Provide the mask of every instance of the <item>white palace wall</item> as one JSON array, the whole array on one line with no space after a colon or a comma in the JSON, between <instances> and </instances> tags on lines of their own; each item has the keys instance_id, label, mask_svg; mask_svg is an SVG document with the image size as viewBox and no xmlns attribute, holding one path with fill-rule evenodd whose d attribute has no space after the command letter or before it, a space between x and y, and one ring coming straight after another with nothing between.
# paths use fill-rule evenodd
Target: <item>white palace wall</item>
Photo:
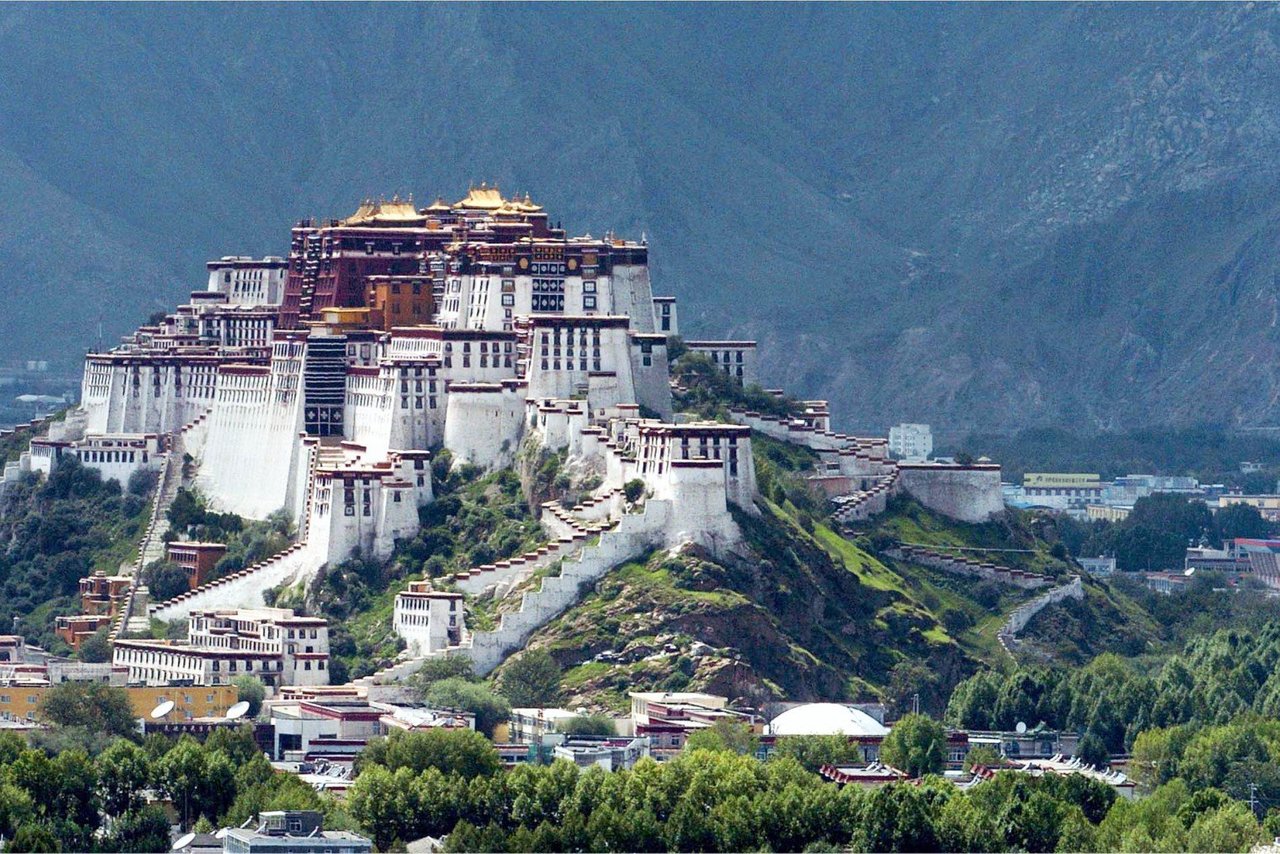
<instances>
[{"instance_id":1,"label":"white palace wall","mask_svg":"<svg viewBox=\"0 0 1280 854\"><path fill-rule=\"evenodd\" d=\"M301 500L294 492L301 445L299 438L303 428L300 387L301 341L289 341L284 357L273 360L271 369L229 366L220 371L218 396L209 418L209 427L197 483L217 509L260 520L281 507L296 512Z\"/></svg>"},{"instance_id":2,"label":"white palace wall","mask_svg":"<svg viewBox=\"0 0 1280 854\"><path fill-rule=\"evenodd\" d=\"M499 383L456 383L450 387L445 425L444 446L452 453L455 464L468 463L492 470L512 465L519 445L524 425L526 396L524 384L514 381Z\"/></svg>"}]
</instances>

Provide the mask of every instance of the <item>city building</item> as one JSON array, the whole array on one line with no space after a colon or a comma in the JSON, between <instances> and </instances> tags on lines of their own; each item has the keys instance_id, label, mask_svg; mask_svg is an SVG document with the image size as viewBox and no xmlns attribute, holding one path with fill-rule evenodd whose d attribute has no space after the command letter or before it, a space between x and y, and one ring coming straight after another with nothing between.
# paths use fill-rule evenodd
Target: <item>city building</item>
<instances>
[{"instance_id":1,"label":"city building","mask_svg":"<svg viewBox=\"0 0 1280 854\"><path fill-rule=\"evenodd\" d=\"M123 575L107 576L103 571L96 571L93 575L79 580L79 592L81 603L81 612L85 614L114 616L123 602L127 599L132 581L132 577Z\"/></svg>"},{"instance_id":2,"label":"city building","mask_svg":"<svg viewBox=\"0 0 1280 854\"><path fill-rule=\"evenodd\" d=\"M369 854L372 850L372 841L348 831L327 831L323 829L323 814L317 811L299 810L259 812L256 826L226 828L221 831L224 854Z\"/></svg>"},{"instance_id":3,"label":"city building","mask_svg":"<svg viewBox=\"0 0 1280 854\"><path fill-rule=\"evenodd\" d=\"M109 628L113 619L110 614L82 614L69 616L58 616L55 620L55 635L69 645L74 651L78 652L83 642L97 633L99 630Z\"/></svg>"},{"instance_id":4,"label":"city building","mask_svg":"<svg viewBox=\"0 0 1280 854\"><path fill-rule=\"evenodd\" d=\"M917 423L902 423L890 428L888 436L888 449L893 456L899 459L916 461L929 459L933 451L933 438L930 425Z\"/></svg>"},{"instance_id":5,"label":"city building","mask_svg":"<svg viewBox=\"0 0 1280 854\"><path fill-rule=\"evenodd\" d=\"M635 735L649 738L651 756L660 761L674 757L682 750L690 734L709 728L721 720L729 720L747 725L757 734L763 730L762 721L753 713L730 708L726 697L697 692L631 692L631 723Z\"/></svg>"},{"instance_id":6,"label":"city building","mask_svg":"<svg viewBox=\"0 0 1280 854\"><path fill-rule=\"evenodd\" d=\"M214 542L176 541L166 543L166 559L187 570L189 587L196 588L212 578L217 563L226 554L227 546L222 543Z\"/></svg>"},{"instance_id":7,"label":"city building","mask_svg":"<svg viewBox=\"0 0 1280 854\"><path fill-rule=\"evenodd\" d=\"M1116 559L1114 556L1101 556L1097 557L1081 557L1076 560L1084 570L1091 575L1100 576L1109 576L1115 573L1117 568Z\"/></svg>"},{"instance_id":8,"label":"city building","mask_svg":"<svg viewBox=\"0 0 1280 854\"><path fill-rule=\"evenodd\" d=\"M288 609L246 609L191 611L188 621L188 640L182 641L118 638L114 646L114 663L128 668L131 681L154 685L182 682L203 686L229 684L239 675L247 674L256 677L269 686L328 683L329 644L327 623L324 619L298 616Z\"/></svg>"},{"instance_id":9,"label":"city building","mask_svg":"<svg viewBox=\"0 0 1280 854\"><path fill-rule=\"evenodd\" d=\"M1240 504L1253 507L1258 510L1261 516L1266 520L1272 522L1280 521L1280 495L1269 494L1247 495L1235 493L1220 495L1216 505L1220 509L1236 504Z\"/></svg>"}]
</instances>

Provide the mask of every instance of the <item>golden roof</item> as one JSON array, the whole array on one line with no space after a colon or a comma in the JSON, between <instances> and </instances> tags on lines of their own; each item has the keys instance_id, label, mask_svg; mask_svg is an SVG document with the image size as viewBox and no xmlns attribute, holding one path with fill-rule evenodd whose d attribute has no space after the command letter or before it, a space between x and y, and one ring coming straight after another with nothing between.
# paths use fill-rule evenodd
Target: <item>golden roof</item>
<instances>
[{"instance_id":1,"label":"golden roof","mask_svg":"<svg viewBox=\"0 0 1280 854\"><path fill-rule=\"evenodd\" d=\"M354 214L342 221L343 225L385 224L410 222L422 220L423 216L414 207L411 196L408 200L403 200L394 195L391 201L381 199L375 202L371 199L364 200Z\"/></svg>"},{"instance_id":2,"label":"golden roof","mask_svg":"<svg viewBox=\"0 0 1280 854\"><path fill-rule=\"evenodd\" d=\"M535 204L532 200L530 194L526 192L522 199L513 199L512 204L523 213L532 213L539 212L543 210L542 206Z\"/></svg>"},{"instance_id":3,"label":"golden roof","mask_svg":"<svg viewBox=\"0 0 1280 854\"><path fill-rule=\"evenodd\" d=\"M490 187L483 182L479 188L471 187L467 196L455 204L453 208L462 208L495 211L504 206L504 201L497 186Z\"/></svg>"},{"instance_id":4,"label":"golden roof","mask_svg":"<svg viewBox=\"0 0 1280 854\"><path fill-rule=\"evenodd\" d=\"M442 198L444 197L437 196L435 200L431 205L424 209L427 212L446 212L450 210L450 205Z\"/></svg>"}]
</instances>

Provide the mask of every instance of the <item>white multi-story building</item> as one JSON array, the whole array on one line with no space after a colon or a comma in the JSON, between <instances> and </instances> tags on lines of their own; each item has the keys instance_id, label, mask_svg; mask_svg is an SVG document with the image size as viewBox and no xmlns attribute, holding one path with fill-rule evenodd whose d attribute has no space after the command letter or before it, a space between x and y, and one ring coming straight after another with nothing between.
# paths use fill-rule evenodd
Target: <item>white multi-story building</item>
<instances>
[{"instance_id":1,"label":"white multi-story building","mask_svg":"<svg viewBox=\"0 0 1280 854\"><path fill-rule=\"evenodd\" d=\"M888 440L888 448L891 454L900 460L927 460L933 452L933 439L930 424L903 423L890 428Z\"/></svg>"},{"instance_id":2,"label":"white multi-story building","mask_svg":"<svg viewBox=\"0 0 1280 854\"><path fill-rule=\"evenodd\" d=\"M208 291L226 295L228 304L253 306L268 305L279 305L282 301L288 266L286 259L272 256L257 259L247 256L226 256L206 263L209 272Z\"/></svg>"},{"instance_id":3,"label":"white multi-story building","mask_svg":"<svg viewBox=\"0 0 1280 854\"><path fill-rule=\"evenodd\" d=\"M120 638L115 643L113 661L115 665L129 668L129 682L156 685L184 682L197 685L228 684L241 674L255 676L269 686L328 685L329 645L327 622L321 618L297 616L292 610L272 608L255 609L209 610L192 611L189 617L188 641L171 641Z\"/></svg>"}]
</instances>

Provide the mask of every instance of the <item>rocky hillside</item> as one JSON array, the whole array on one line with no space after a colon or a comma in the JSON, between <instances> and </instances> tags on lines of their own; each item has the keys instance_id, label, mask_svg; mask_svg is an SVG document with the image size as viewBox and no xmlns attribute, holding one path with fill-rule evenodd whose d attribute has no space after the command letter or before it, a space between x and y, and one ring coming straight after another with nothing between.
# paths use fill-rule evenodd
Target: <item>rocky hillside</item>
<instances>
[{"instance_id":1,"label":"rocky hillside","mask_svg":"<svg viewBox=\"0 0 1280 854\"><path fill-rule=\"evenodd\" d=\"M904 531L930 531L937 542L1032 547L1034 569L1048 573L1068 571L1015 517L983 526L950 523L909 501L895 502L892 510L854 539L844 538L787 501L782 507L764 500L759 517L737 515L747 541L744 554L717 560L702 552L657 553L609 573L581 603L535 634L530 646L547 648L566 671L565 687L575 703L622 707L628 690L710 690L759 702L775 699L886 700L901 710L917 691L925 708L941 708L955 683L984 664L999 667L1008 662L995 637L1004 614L1033 595L1015 588L950 575L912 563L892 560L880 551Z\"/></svg>"},{"instance_id":2,"label":"rocky hillside","mask_svg":"<svg viewBox=\"0 0 1280 854\"><path fill-rule=\"evenodd\" d=\"M1057 422L1097 426L1213 418L1241 424L1270 424L1280 392L1277 353L1280 125L1280 8L1264 4L1213 5L891 6L680 7L183 7L9 6L0 11L0 110L0 306L0 359L45 355L71 363L103 326L107 340L201 283L203 259L230 252L284 252L289 224L300 215L343 215L365 194L461 192L470 179L531 191L574 231L614 229L649 237L659 289L680 296L690 332L758 335L765 342L767 380L831 398L845 426L874 427L917 417L959 431Z\"/></svg>"}]
</instances>

